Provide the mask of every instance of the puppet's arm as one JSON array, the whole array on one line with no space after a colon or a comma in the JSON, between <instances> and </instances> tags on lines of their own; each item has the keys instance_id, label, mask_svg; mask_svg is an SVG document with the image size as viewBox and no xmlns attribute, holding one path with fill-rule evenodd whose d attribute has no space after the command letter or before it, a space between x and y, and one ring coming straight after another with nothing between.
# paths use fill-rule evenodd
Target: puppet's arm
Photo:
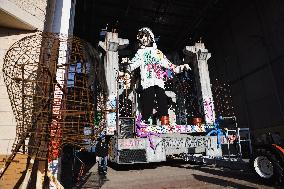
<instances>
[{"instance_id":1,"label":"puppet's arm","mask_svg":"<svg viewBox=\"0 0 284 189\"><path fill-rule=\"evenodd\" d=\"M192 70L191 69L188 64L185 64L177 66L172 63L167 59L165 55L162 55L161 60L161 66L167 69L169 69L175 73L181 73L184 69L188 70Z\"/></svg>"},{"instance_id":2,"label":"puppet's arm","mask_svg":"<svg viewBox=\"0 0 284 189\"><path fill-rule=\"evenodd\" d=\"M142 65L143 62L141 57L139 53L139 51L135 54L134 59L133 57L130 61L128 58L123 58L121 64L125 64L126 69L124 71L126 72L119 72L119 76L124 78L125 81L128 86L130 83L131 78L130 76L131 72L138 68L138 67Z\"/></svg>"},{"instance_id":3,"label":"puppet's arm","mask_svg":"<svg viewBox=\"0 0 284 189\"><path fill-rule=\"evenodd\" d=\"M136 69L140 66L142 65L143 61L139 52L139 50L135 55L128 63L129 63L127 67L126 71L130 73Z\"/></svg>"}]
</instances>

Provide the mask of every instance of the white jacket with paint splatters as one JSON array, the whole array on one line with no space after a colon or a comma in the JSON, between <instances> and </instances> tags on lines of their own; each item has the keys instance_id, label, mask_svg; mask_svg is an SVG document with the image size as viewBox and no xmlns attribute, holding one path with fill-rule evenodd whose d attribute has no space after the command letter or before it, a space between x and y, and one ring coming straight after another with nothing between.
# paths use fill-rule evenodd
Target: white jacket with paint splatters
<instances>
[{"instance_id":1,"label":"white jacket with paint splatters","mask_svg":"<svg viewBox=\"0 0 284 189\"><path fill-rule=\"evenodd\" d=\"M141 79L141 84L144 90L152 86L159 86L159 87L164 89L165 87L165 77L167 77L167 72L162 68L165 68L173 72L174 72L177 66L171 63L161 51L153 47L146 47L138 50L133 59L131 60L129 65L127 69L130 73L131 72L139 67L140 67Z\"/></svg>"}]
</instances>

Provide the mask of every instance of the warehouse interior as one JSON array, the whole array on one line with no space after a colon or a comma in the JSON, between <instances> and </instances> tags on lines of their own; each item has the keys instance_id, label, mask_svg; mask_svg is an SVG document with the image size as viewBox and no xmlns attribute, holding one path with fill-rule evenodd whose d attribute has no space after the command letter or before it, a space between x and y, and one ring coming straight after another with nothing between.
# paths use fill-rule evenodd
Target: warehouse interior
<instances>
[{"instance_id":1,"label":"warehouse interior","mask_svg":"<svg viewBox=\"0 0 284 189\"><path fill-rule=\"evenodd\" d=\"M44 29L24 28L23 33L32 35L28 37L18 36L4 50L0 49L3 56L9 48L18 45L22 48L7 52L17 56L6 56L1 70L6 73L6 85L1 83L0 87L7 87L12 97L9 101L7 93L5 103L11 101L11 106L20 107L16 102L20 102L22 116L16 115L13 125L3 125L11 131L16 130L16 141L12 135L7 139L0 138L2 146L11 146L14 139L12 155L6 155L0 163L5 169L0 169L0 181L16 182L16 187L23 183L27 185L35 185L37 180L44 178L34 174L39 170L54 170L49 176L53 183L69 188L80 182L85 175L97 162L94 152L98 141L116 135L113 139L129 141L140 140L137 130L137 120L133 112L125 117L132 117L130 135L122 137L116 133L103 135L106 129L105 116L107 111L113 113L106 108L106 93L108 85L104 66L108 63L104 58L108 52L98 43L105 40L107 32L118 33L118 37L129 40L129 45L122 49L118 49L119 58L115 57L114 62L121 61L123 57L132 58L138 50L137 31L143 27L149 27L153 31L157 45L170 61L176 65L189 64L193 69L196 64L198 53L185 53L185 47L204 43L211 56L207 61L211 85L216 116L236 116L238 128L250 128L252 139L258 138L261 134L274 133L284 138L284 29L284 2L279 0L255 0L249 1L241 0L236 2L221 0L129 0L123 1L111 0L69 0L48 0L42 23ZM193 118L205 117L205 113L200 111L200 106L196 86L197 78L193 70L177 75L175 82L179 84L174 88L184 93L176 93L177 99L175 116L179 119L174 125L197 126L201 125L191 122ZM37 55L42 52L42 57L54 58L51 65L65 73L52 71L53 77L47 74L47 68L37 72L41 79L37 78L29 69L19 71L12 63L19 64L27 60L18 58L26 53L20 54L27 48ZM30 90L30 95L25 94L24 86L30 89L44 81L44 77L49 78L50 85L43 85L53 88L46 92ZM130 107L120 105L120 95L117 89L116 116L123 117L120 111ZM62 43L73 47L66 50L57 44L61 32L70 38ZM21 74L27 73L36 85L24 85L28 80L16 77L14 73ZM38 61L38 56L30 56L27 62L37 66L48 61ZM13 37L13 26L0 21L0 25L9 28L6 38ZM46 120L46 122L36 122L28 116L38 112L36 107L43 112L36 120ZM38 96L39 92L43 100L49 95L49 101L44 105L30 96ZM30 126L37 127L36 133L42 133L43 129L47 137L33 136L34 129L24 130ZM181 133L187 136L209 136L200 130L195 133ZM169 80L165 90L173 90L174 81ZM41 39L46 42L54 39L44 51L38 50L45 46ZM68 60L68 62L56 67L60 58ZM181 121L179 112L187 114L186 121ZM151 144L150 135L141 140L146 139L149 151ZM6 15L1 9L0 14L7 21ZM41 149L34 141L42 142ZM22 93L12 89L21 87ZM178 100L185 93L184 102ZM212 126L217 129L217 118ZM56 97L56 90L63 93ZM45 171L45 180L50 172ZM47 111L53 116L47 118ZM55 112L56 107L63 113ZM110 141L108 152L112 150ZM65 74L65 78L56 77ZM117 120L117 129L121 124ZM68 101L68 106L61 105ZM56 153L51 159L52 151ZM35 167L32 158L36 159ZM15 180L15 169L18 173ZM57 84L57 79L63 82ZM21 125L23 120L29 120ZM166 127L172 126L168 122ZM54 146L49 143L56 142ZM34 148L43 153L38 153ZM27 105L33 105L32 109ZM47 184L47 180L41 182ZM184 113L182 109L187 109Z\"/></svg>"},{"instance_id":2,"label":"warehouse interior","mask_svg":"<svg viewBox=\"0 0 284 189\"><path fill-rule=\"evenodd\" d=\"M283 50L284 38L283 34L284 28L283 2L279 0L268 1L246 1L230 2L223 0L204 0L200 1L176 0L154 0L136 1L130 0L121 2L112 0L99 0L95 1L77 1L75 17L74 34L90 42L96 47L100 39L100 33L105 30L118 32L120 38L130 39L130 45L120 54L134 55L137 30L142 27L151 27L156 37L158 48L165 52L169 57L174 54L178 54L181 60L183 56L182 50L186 45L191 45L200 40L205 43L206 47L213 55L208 61L211 82L217 79L230 85L234 110L240 127L248 127L258 134L266 132L279 132L283 137L284 113L284 87L283 80L284 62Z\"/></svg>"}]
</instances>

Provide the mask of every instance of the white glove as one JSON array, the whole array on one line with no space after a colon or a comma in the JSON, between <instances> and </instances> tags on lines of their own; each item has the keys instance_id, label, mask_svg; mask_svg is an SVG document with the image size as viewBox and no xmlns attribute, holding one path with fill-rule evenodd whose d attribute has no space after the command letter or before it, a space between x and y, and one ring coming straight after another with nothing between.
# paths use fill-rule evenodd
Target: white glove
<instances>
[{"instance_id":1,"label":"white glove","mask_svg":"<svg viewBox=\"0 0 284 189\"><path fill-rule=\"evenodd\" d=\"M126 80L130 80L130 74L129 73L125 73L124 76L125 81Z\"/></svg>"},{"instance_id":2,"label":"white glove","mask_svg":"<svg viewBox=\"0 0 284 189\"><path fill-rule=\"evenodd\" d=\"M125 75L125 73L120 71L119 72L119 76L121 77Z\"/></svg>"},{"instance_id":3,"label":"white glove","mask_svg":"<svg viewBox=\"0 0 284 189\"><path fill-rule=\"evenodd\" d=\"M129 73L125 73L124 78L125 84L125 88L128 88L126 89L130 88L131 79L130 78L130 74Z\"/></svg>"},{"instance_id":4,"label":"white glove","mask_svg":"<svg viewBox=\"0 0 284 189\"><path fill-rule=\"evenodd\" d=\"M189 70L191 70L190 66L187 64L182 65L184 66L184 69Z\"/></svg>"},{"instance_id":5,"label":"white glove","mask_svg":"<svg viewBox=\"0 0 284 189\"><path fill-rule=\"evenodd\" d=\"M177 66L175 70L175 73L181 73L184 69L188 70L192 70L191 69L188 64L182 64L184 65Z\"/></svg>"},{"instance_id":6,"label":"white glove","mask_svg":"<svg viewBox=\"0 0 284 189\"><path fill-rule=\"evenodd\" d=\"M122 58L121 64L128 63L129 62L129 58Z\"/></svg>"}]
</instances>

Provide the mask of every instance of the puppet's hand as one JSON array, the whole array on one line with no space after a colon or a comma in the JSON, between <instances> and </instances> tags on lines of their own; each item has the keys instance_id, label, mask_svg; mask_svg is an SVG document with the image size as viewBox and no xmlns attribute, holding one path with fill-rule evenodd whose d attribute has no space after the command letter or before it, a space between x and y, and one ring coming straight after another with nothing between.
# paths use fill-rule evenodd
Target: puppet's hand
<instances>
[{"instance_id":1,"label":"puppet's hand","mask_svg":"<svg viewBox=\"0 0 284 189\"><path fill-rule=\"evenodd\" d=\"M127 81L130 80L130 74L129 73L125 73L124 75L124 79Z\"/></svg>"},{"instance_id":2,"label":"puppet's hand","mask_svg":"<svg viewBox=\"0 0 284 189\"><path fill-rule=\"evenodd\" d=\"M125 73L121 71L118 72L119 76L120 77L121 77L125 75Z\"/></svg>"},{"instance_id":3,"label":"puppet's hand","mask_svg":"<svg viewBox=\"0 0 284 189\"><path fill-rule=\"evenodd\" d=\"M130 78L130 74L126 73L125 73L124 77L125 85L126 88L130 88L131 79Z\"/></svg>"},{"instance_id":4,"label":"puppet's hand","mask_svg":"<svg viewBox=\"0 0 284 189\"><path fill-rule=\"evenodd\" d=\"M129 58L122 58L121 64L124 64L129 62Z\"/></svg>"},{"instance_id":5,"label":"puppet's hand","mask_svg":"<svg viewBox=\"0 0 284 189\"><path fill-rule=\"evenodd\" d=\"M187 64L183 64L185 70L186 69L187 70L191 70L190 66Z\"/></svg>"},{"instance_id":6,"label":"puppet's hand","mask_svg":"<svg viewBox=\"0 0 284 189\"><path fill-rule=\"evenodd\" d=\"M176 72L174 73L181 73L184 69L187 70L191 70L191 69L188 64L182 64L184 65L177 66L174 71Z\"/></svg>"}]
</instances>

